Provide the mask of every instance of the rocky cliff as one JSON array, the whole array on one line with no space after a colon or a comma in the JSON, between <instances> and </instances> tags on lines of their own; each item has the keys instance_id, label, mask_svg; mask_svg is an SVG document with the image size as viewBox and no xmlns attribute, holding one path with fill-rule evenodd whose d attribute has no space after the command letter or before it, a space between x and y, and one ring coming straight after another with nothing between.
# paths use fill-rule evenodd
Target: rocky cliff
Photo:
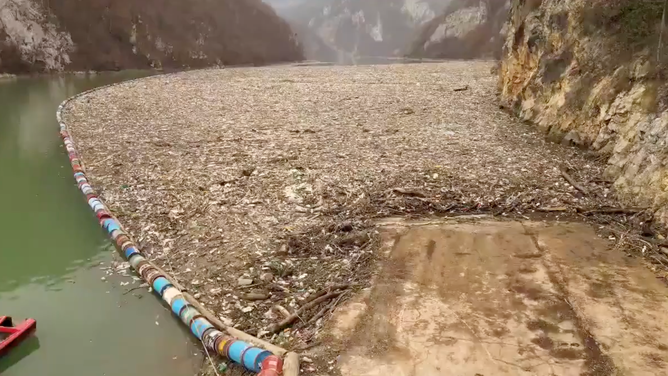
<instances>
[{"instance_id":1,"label":"rocky cliff","mask_svg":"<svg viewBox=\"0 0 668 376\"><path fill-rule=\"evenodd\" d=\"M505 31L504 26L507 20L511 0L453 0L443 12L422 27L418 36L412 45L409 55L415 57L442 58L459 58L463 59L500 57L501 48L505 40Z\"/></svg>"},{"instance_id":2,"label":"rocky cliff","mask_svg":"<svg viewBox=\"0 0 668 376\"><path fill-rule=\"evenodd\" d=\"M256 64L300 60L302 53L288 24L280 19L271 7L258 0L145 0L141 1L123 0L0 0L0 72L18 73L71 70L112 70L157 67L171 68L200 67L221 64Z\"/></svg>"},{"instance_id":3,"label":"rocky cliff","mask_svg":"<svg viewBox=\"0 0 668 376\"><path fill-rule=\"evenodd\" d=\"M346 63L355 62L361 58L373 56L391 57L404 55L417 34L417 30L436 16L452 0L269 0L265 0L270 4L299 31L297 36L305 46L307 58L318 60Z\"/></svg>"},{"instance_id":4,"label":"rocky cliff","mask_svg":"<svg viewBox=\"0 0 668 376\"><path fill-rule=\"evenodd\" d=\"M619 192L632 204L654 206L661 221L668 223L668 88L666 77L668 70L668 46L662 46L668 35L662 28L665 0L513 0L510 23L500 68L501 100L523 119L536 124L553 140L593 149L597 157L608 159L607 173Z\"/></svg>"}]
</instances>

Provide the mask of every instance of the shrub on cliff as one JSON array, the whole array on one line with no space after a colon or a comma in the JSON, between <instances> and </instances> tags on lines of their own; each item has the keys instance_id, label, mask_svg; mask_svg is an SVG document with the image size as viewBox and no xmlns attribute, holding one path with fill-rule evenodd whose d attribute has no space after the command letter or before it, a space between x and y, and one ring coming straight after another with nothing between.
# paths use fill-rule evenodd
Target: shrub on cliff
<instances>
[{"instance_id":1,"label":"shrub on cliff","mask_svg":"<svg viewBox=\"0 0 668 376\"><path fill-rule=\"evenodd\" d=\"M668 0L593 0L585 2L578 20L581 24L584 35L601 41L602 47L592 68L595 71L612 71L639 58L647 60L649 72L644 80L650 81L647 102L652 103L646 107L653 110L668 108L668 86L666 82L668 75L668 49L665 45L668 34L665 29L665 18L668 5Z\"/></svg>"},{"instance_id":2,"label":"shrub on cliff","mask_svg":"<svg viewBox=\"0 0 668 376\"><path fill-rule=\"evenodd\" d=\"M662 22L665 7L668 5L666 0L594 0L585 2L579 20L583 28L584 34L588 36L602 36L609 40L606 46L609 50L608 54L617 58L630 58L639 53L647 53L654 58L658 57L661 62L665 63L668 57L668 50L658 44L665 42L665 34L661 41L661 34L665 32Z\"/></svg>"}]
</instances>

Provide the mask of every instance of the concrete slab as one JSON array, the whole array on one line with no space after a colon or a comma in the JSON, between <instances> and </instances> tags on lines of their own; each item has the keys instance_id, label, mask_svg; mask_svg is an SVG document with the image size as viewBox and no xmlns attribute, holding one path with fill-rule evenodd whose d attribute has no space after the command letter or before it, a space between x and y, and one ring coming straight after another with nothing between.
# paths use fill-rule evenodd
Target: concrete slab
<instances>
[{"instance_id":1,"label":"concrete slab","mask_svg":"<svg viewBox=\"0 0 668 376\"><path fill-rule=\"evenodd\" d=\"M608 241L599 238L590 226L575 223L557 224L480 221L464 223L424 224L418 226L396 223L381 227L388 257L373 287L364 295L338 310L331 333L347 345L338 365L343 376L406 376L459 375L482 376L511 375L668 375L668 289L647 269L618 250L611 249Z\"/></svg>"}]
</instances>

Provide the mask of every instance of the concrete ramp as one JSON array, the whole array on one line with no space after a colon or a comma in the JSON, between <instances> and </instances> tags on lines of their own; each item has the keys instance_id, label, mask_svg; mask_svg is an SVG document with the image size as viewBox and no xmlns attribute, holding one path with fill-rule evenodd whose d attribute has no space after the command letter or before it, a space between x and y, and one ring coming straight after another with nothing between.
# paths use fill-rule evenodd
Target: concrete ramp
<instances>
[{"instance_id":1,"label":"concrete ramp","mask_svg":"<svg viewBox=\"0 0 668 376\"><path fill-rule=\"evenodd\" d=\"M382 230L388 257L376 282L367 294L339 309L334 320L333 335L347 344L339 363L343 376L406 376L457 375L483 376L514 375L668 375L668 288L637 261L612 248L610 242L597 236L590 226L572 223L560 224L472 221L416 225L390 221Z\"/></svg>"}]
</instances>

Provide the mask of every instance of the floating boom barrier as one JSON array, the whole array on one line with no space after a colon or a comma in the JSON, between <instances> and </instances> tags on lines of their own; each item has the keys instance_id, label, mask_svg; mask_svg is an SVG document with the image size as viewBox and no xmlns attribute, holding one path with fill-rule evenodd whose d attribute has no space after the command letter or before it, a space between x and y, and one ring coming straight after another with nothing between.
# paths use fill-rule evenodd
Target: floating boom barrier
<instances>
[{"instance_id":1,"label":"floating boom barrier","mask_svg":"<svg viewBox=\"0 0 668 376\"><path fill-rule=\"evenodd\" d=\"M93 210L101 226L106 232L118 250L125 258L139 275L169 306L174 314L187 326L195 337L200 340L207 350L216 353L241 365L248 370L259 373L259 376L278 376L282 374L283 362L281 358L273 353L243 341L238 340L218 330L197 308L190 304L181 291L170 282L171 278L145 258L118 221L95 192L85 174L85 169L66 126L62 120L62 111L69 101L89 92L85 92L68 99L59 106L57 112L57 118L60 128L60 133L66 149L78 188L85 196L89 207Z\"/></svg>"}]
</instances>

